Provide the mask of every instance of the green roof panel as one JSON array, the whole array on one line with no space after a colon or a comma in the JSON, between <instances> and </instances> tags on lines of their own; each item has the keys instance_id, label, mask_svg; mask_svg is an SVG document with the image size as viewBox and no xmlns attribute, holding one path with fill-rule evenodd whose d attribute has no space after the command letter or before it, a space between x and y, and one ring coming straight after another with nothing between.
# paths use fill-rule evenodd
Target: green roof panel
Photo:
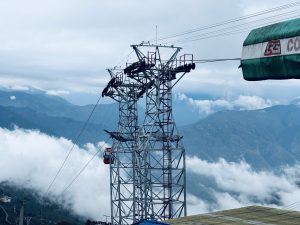
<instances>
[{"instance_id":1,"label":"green roof panel","mask_svg":"<svg viewBox=\"0 0 300 225\"><path fill-rule=\"evenodd\" d=\"M287 21L278 23L263 27L252 30L244 42L244 46L255 44L272 40L274 40L292 37L296 36L300 36L300 18L299 18Z\"/></svg>"}]
</instances>

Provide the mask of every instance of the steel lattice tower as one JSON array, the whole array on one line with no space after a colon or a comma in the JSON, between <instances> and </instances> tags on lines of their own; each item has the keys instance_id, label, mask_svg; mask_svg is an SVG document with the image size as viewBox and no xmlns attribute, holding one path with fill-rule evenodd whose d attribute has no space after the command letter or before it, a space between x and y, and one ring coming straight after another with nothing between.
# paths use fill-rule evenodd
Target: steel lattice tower
<instances>
[{"instance_id":1,"label":"steel lattice tower","mask_svg":"<svg viewBox=\"0 0 300 225\"><path fill-rule=\"evenodd\" d=\"M102 95L110 97L119 103L119 121L117 131L111 132L107 131L113 139L113 147L110 153L111 163L110 163L111 209L112 224L128 224L133 223L136 219L135 211L139 209L138 199L135 197L140 195L137 175L140 165L139 167L138 157L136 156L138 147L138 136L139 130L138 126L137 97L140 85L130 81L128 77L124 76L123 72L119 70L108 70L111 76L111 79L107 86L103 91Z\"/></svg>"},{"instance_id":2,"label":"steel lattice tower","mask_svg":"<svg viewBox=\"0 0 300 225\"><path fill-rule=\"evenodd\" d=\"M178 58L180 47L141 44L132 46L137 57L137 61L127 65L125 69L116 73L109 70L112 79L104 90L103 95L111 97L119 103L119 123L117 132L109 132L114 140L111 155L114 162L110 164L111 188L111 212L113 224L131 224L142 219L150 219L165 220L186 215L186 189L185 166L185 150L181 141L182 137L178 134L172 112L172 89L183 76L195 68L192 55L184 55ZM137 102L144 94L146 104L143 123L139 125L137 109ZM178 79L177 74L181 75Z\"/></svg>"}]
</instances>

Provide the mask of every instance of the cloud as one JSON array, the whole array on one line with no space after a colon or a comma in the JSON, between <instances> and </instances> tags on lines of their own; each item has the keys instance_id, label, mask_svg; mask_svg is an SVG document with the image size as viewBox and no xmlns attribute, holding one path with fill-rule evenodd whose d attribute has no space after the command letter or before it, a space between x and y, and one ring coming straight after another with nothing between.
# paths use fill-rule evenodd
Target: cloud
<instances>
[{"instance_id":1,"label":"cloud","mask_svg":"<svg viewBox=\"0 0 300 225\"><path fill-rule=\"evenodd\" d=\"M28 89L28 87L24 86L16 85L12 85L14 86L10 86L9 89L23 91L27 91Z\"/></svg>"},{"instance_id":2,"label":"cloud","mask_svg":"<svg viewBox=\"0 0 300 225\"><path fill-rule=\"evenodd\" d=\"M283 207L300 200L299 176L300 165L286 167L277 172L267 171L257 171L245 162L233 163L221 159L216 162L208 162L195 157L187 157L187 176L193 177L193 182L188 185L191 189L197 189L196 193L188 189L187 201L189 214L198 214L213 211L239 207L256 204L260 204L275 207L281 206ZM18 129L10 130L0 128L0 162L1 168L6 168L0 170L0 182L9 181L19 186L31 189L44 196L50 182L73 143L68 140L49 136L38 131ZM75 147L74 151L50 192L49 197L54 200L72 209L75 213L95 219L106 219L101 216L110 214L109 183L109 167L103 164L101 157L96 157L78 179L63 196L62 191L82 167L92 156L103 143L99 143L97 147L89 143L83 148ZM212 201L201 197L211 195ZM205 185L205 192L200 190Z\"/></svg>"},{"instance_id":3,"label":"cloud","mask_svg":"<svg viewBox=\"0 0 300 225\"><path fill-rule=\"evenodd\" d=\"M235 100L233 102L233 106L238 108L241 110L252 110L261 109L265 108L270 107L274 104L272 102L270 99L266 99L266 100L258 96L240 96Z\"/></svg>"},{"instance_id":4,"label":"cloud","mask_svg":"<svg viewBox=\"0 0 300 225\"><path fill-rule=\"evenodd\" d=\"M269 99L264 99L258 96L239 96L235 99L231 100L224 99L210 100L196 100L187 96L187 95L181 93L176 95L179 101L181 101L186 102L199 111L199 113L207 115L211 114L218 111L225 110L252 110L261 109L265 108L270 107L275 104Z\"/></svg>"},{"instance_id":5,"label":"cloud","mask_svg":"<svg viewBox=\"0 0 300 225\"><path fill-rule=\"evenodd\" d=\"M47 96L48 95L52 95L56 96L67 95L71 93L69 91L61 90L50 90L46 91Z\"/></svg>"},{"instance_id":6,"label":"cloud","mask_svg":"<svg viewBox=\"0 0 300 225\"><path fill-rule=\"evenodd\" d=\"M0 164L2 169L0 171L0 182L4 181L8 181L19 186L35 190L42 196L45 196L46 191L50 182L56 173L67 153L73 144L72 142L63 138L56 138L43 134L38 131L16 129L12 131L0 128ZM100 219L105 214L109 214L109 167L104 165L100 156L95 158L69 190L62 195L62 191L70 182L83 166L103 143L99 143L99 147L91 144L86 145L84 150L76 146L65 167L50 190L49 197L56 200L60 203L64 203L66 207L71 207L72 210L79 215L90 217L94 219Z\"/></svg>"},{"instance_id":7,"label":"cloud","mask_svg":"<svg viewBox=\"0 0 300 225\"><path fill-rule=\"evenodd\" d=\"M0 1L0 28L2 32L0 39L0 72L1 78L0 85L34 85L46 90L66 90L72 92L91 92L95 93L108 82L109 76L105 69L114 66L130 52L130 45L155 38L155 25L158 25L158 36L164 36L208 25L280 5L287 3L283 0L277 1L266 0L262 3L239 0L232 0L230 4L220 0L204 1L188 0L184 1L176 0L146 0L147 4L136 0L124 1L120 0L110 1L103 1L91 0L87 2L76 0L48 0L42 2L34 0L20 1ZM256 96L265 88L259 88L242 81L241 71L237 69L239 62L226 62L200 65L198 70L187 76L178 85L181 91L186 92L190 90L197 91L202 90L216 92L236 90L240 92L246 89ZM193 53L195 59L208 58L240 57L242 44L247 32L233 36L214 38L197 42L187 43L181 43L184 53ZM291 88L286 88L281 93L285 95ZM293 88L294 92L298 90L298 86ZM149 21L149 12L153 13ZM177 18L176 22L169 18Z\"/></svg>"},{"instance_id":8,"label":"cloud","mask_svg":"<svg viewBox=\"0 0 300 225\"><path fill-rule=\"evenodd\" d=\"M12 101L16 99L16 96L10 96L10 98Z\"/></svg>"},{"instance_id":9,"label":"cloud","mask_svg":"<svg viewBox=\"0 0 300 225\"><path fill-rule=\"evenodd\" d=\"M191 202L192 210L200 206L202 210L221 210L257 204L260 204L273 207L286 207L295 202L300 201L299 170L300 168L300 164L283 168L279 171L276 172L263 170L259 171L252 169L250 165L242 161L238 163L228 162L223 159L220 159L216 162L210 162L194 157L187 157L187 170L190 176L201 177L203 181L209 179L213 180L215 186L211 186L211 193L215 199L214 203L198 199L194 195ZM300 210L300 204L298 206L294 208ZM193 211L190 213L198 213ZM199 183L197 185L204 185Z\"/></svg>"}]
</instances>

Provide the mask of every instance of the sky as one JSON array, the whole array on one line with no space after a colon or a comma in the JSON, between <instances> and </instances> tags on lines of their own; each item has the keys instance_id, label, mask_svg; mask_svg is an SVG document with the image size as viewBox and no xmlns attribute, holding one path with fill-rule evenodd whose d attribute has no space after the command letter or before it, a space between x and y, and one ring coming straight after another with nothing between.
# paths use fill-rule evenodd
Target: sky
<instances>
[{"instance_id":1,"label":"sky","mask_svg":"<svg viewBox=\"0 0 300 225\"><path fill-rule=\"evenodd\" d=\"M0 87L26 91L30 87L43 90L50 95L58 95L78 104L94 103L109 79L106 69L135 58L127 55L131 52L130 45L154 39L157 25L158 38L239 17L289 3L296 0L209 0L125 0L43 0L0 0ZM184 77L174 90L179 95L178 99L199 108L202 113L209 114L220 108L233 109L254 109L267 107L277 104L286 104L300 95L300 82L296 80L251 82L243 81L238 61L198 65L196 70ZM280 175L269 171L255 171L244 162L230 163L221 159L213 164L197 158L187 158L188 172L198 176L207 176L219 185L219 190L210 190L218 201L212 205L188 193L189 214L237 207L254 204L253 199L257 199L261 202L267 202L274 192L278 193L282 206L288 206L291 202L300 201L299 194L298 165L288 168L282 168ZM55 138L39 132L17 129L10 131L0 128L0 142L4 144L0 151L0 165L5 165L6 170L0 171L0 181L10 181L35 190L44 195L49 184L49 174L54 175L72 143L64 138ZM60 178L51 190L50 195L62 202L70 203L75 212L95 219L102 218L103 213L109 214L109 208L103 208L103 202L109 206L109 191L108 168L103 165L100 158L96 158L65 196L61 196L61 192L72 178L75 172L80 170L83 162L89 160L97 146L87 145L84 149L76 147L72 158ZM196 59L235 58L241 56L242 44L250 29L231 35L180 43L176 38L169 41L183 48L182 53L193 53ZM200 35L194 32L191 36ZM48 161L44 161L46 153ZM60 179L66 176L70 179ZM236 192L235 187L241 188Z\"/></svg>"},{"instance_id":2,"label":"sky","mask_svg":"<svg viewBox=\"0 0 300 225\"><path fill-rule=\"evenodd\" d=\"M162 1L154 0L114 0L110 1L92 0L57 0L45 1L31 0L23 1L13 0L9 1L1 0L0 5L0 86L18 89L23 89L29 86L44 90L49 94L59 95L77 104L93 103L110 78L105 69L115 66L123 59L121 65L126 64L126 59L134 60L133 55L127 57L131 51L130 45L154 39L157 25L158 38L235 18L296 1L276 0L229 0L225 1L215 0L208 1L202 0L166 0ZM216 99L232 101L240 96L256 96L276 102L286 104L296 97L300 96L299 80L251 82L244 82L238 61L198 65L196 70L189 74L174 88L174 92L181 92L196 101L200 95L206 94ZM189 42L178 42L178 39L199 35L199 32L169 40L169 44L176 44L183 48L182 53L193 53L195 58L200 59L223 58L233 58L240 57L243 42L250 28L232 35L224 36ZM288 12L283 10L266 16L273 16ZM258 17L253 20L261 19L258 24L268 21ZM287 15L275 19L278 20L287 18ZM296 12L288 15L296 16L300 14ZM296 7L288 10L292 11L300 8ZM157 43L163 43L167 40L162 40ZM226 31L227 27L219 27ZM246 23L252 20L246 20L242 23ZM213 31L208 29L205 33Z\"/></svg>"}]
</instances>

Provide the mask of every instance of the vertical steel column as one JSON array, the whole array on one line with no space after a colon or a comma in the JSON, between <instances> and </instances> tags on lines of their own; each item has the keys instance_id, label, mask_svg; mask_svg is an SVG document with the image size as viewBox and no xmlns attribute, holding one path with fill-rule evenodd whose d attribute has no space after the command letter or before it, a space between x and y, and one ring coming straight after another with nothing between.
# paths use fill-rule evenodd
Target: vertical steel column
<instances>
[{"instance_id":1,"label":"vertical steel column","mask_svg":"<svg viewBox=\"0 0 300 225\"><path fill-rule=\"evenodd\" d=\"M145 117L143 125L143 134L141 139L140 137L142 151L144 152L144 161L146 162L145 173L145 186L144 190L147 195L143 204L150 209L146 213L146 218L162 220L179 217L186 214L186 198L185 161L185 150L181 142L181 138L178 133L175 124L172 113L172 81L176 79L176 73L186 72L181 70L177 70L177 58L180 48L169 46L143 45L134 45L133 47L139 61L135 63L137 69L132 74L132 78L143 84L153 82L154 85L148 88L146 92L146 102ZM167 60L161 60L161 54L166 55L164 49L170 50L169 55L165 56ZM150 56L149 52L155 55L154 60ZM146 52L142 50L146 48Z\"/></svg>"},{"instance_id":2,"label":"vertical steel column","mask_svg":"<svg viewBox=\"0 0 300 225\"><path fill-rule=\"evenodd\" d=\"M137 219L137 213L140 209L137 197L140 196L138 175L137 175L139 167L136 153L138 148L137 143L139 130L138 126L137 101L136 96L138 92L138 86L132 82L121 72L114 73L112 70L109 70L112 78L103 94L110 97L118 102L119 108L119 119L117 131L109 132L113 140L111 155L110 173L111 181L111 208L112 224L133 224Z\"/></svg>"}]
</instances>

